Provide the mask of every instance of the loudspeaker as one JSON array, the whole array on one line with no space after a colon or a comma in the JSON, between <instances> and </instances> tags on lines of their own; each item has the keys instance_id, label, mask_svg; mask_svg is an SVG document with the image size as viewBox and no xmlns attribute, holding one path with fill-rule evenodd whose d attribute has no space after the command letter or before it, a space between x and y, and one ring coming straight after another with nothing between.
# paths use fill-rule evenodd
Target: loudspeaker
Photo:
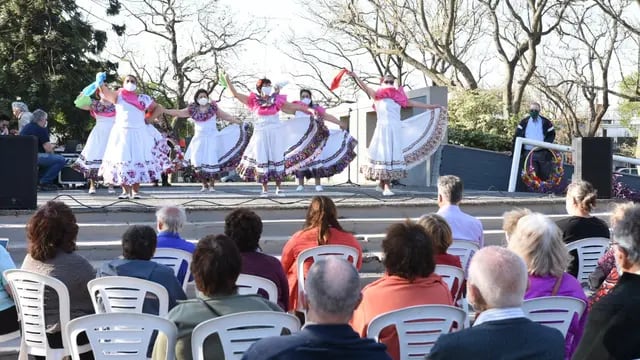
<instances>
[{"instance_id":1,"label":"loudspeaker","mask_svg":"<svg viewBox=\"0 0 640 360\"><path fill-rule=\"evenodd\" d=\"M590 182L598 192L598 198L605 199L610 199L612 195L612 172L613 162L612 158L613 152L613 146L612 139L607 137L587 137L583 138L573 138L573 146L575 153L575 162L574 179L580 179Z\"/></svg>"},{"instance_id":2,"label":"loudspeaker","mask_svg":"<svg viewBox=\"0 0 640 360\"><path fill-rule=\"evenodd\" d=\"M0 166L3 170L0 176L0 209L36 209L37 205L37 195L38 173L37 158L38 154L37 147L37 139L33 136L0 136Z\"/></svg>"},{"instance_id":3,"label":"loudspeaker","mask_svg":"<svg viewBox=\"0 0 640 360\"><path fill-rule=\"evenodd\" d=\"M78 172L71 167L79 157L77 154L73 154L63 153L62 155L65 159L66 163L59 174L58 178L58 182L62 185L69 185L84 186L87 182L83 174Z\"/></svg>"}]
</instances>

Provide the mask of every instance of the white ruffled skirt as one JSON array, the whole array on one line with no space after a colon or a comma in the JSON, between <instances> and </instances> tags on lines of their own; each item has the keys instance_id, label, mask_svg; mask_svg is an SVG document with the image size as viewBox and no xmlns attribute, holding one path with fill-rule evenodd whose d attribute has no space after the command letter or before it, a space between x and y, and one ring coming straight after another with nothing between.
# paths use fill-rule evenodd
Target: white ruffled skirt
<instances>
[{"instance_id":1,"label":"white ruffled skirt","mask_svg":"<svg viewBox=\"0 0 640 360\"><path fill-rule=\"evenodd\" d=\"M83 174L88 179L96 181L98 177L98 171L102 163L102 161L112 128L114 124L114 119L97 119L95 124L88 137L85 145L79 157L71 167L75 170Z\"/></svg>"}]
</instances>

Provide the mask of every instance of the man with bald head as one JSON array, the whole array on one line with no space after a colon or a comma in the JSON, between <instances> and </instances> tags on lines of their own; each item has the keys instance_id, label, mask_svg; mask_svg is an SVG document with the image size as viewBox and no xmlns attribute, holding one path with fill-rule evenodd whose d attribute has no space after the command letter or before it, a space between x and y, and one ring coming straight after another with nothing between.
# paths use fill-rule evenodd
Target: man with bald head
<instances>
[{"instance_id":1,"label":"man with bald head","mask_svg":"<svg viewBox=\"0 0 640 360\"><path fill-rule=\"evenodd\" d=\"M348 324L354 310L361 301L359 274L353 265L344 259L337 257L330 257L314 262L309 271L305 283L305 293L301 294L300 300L306 312L306 323L302 331L289 336L283 336L263 339L257 342L244 354L243 359L251 360L276 359L280 360L297 359L305 360L326 359L359 359L386 360L390 359L386 352L386 346L378 343L371 339L361 338Z\"/></svg>"},{"instance_id":2,"label":"man with bald head","mask_svg":"<svg viewBox=\"0 0 640 360\"><path fill-rule=\"evenodd\" d=\"M533 359L560 360L564 359L564 338L558 330L535 323L528 319L521 308L528 280L526 266L519 256L507 249L495 246L490 246L482 249L475 254L470 264L467 285L468 300L478 314L473 327L449 334L443 335L438 339L429 356L431 360L450 359L472 359L476 360L491 359Z\"/></svg>"}]
</instances>

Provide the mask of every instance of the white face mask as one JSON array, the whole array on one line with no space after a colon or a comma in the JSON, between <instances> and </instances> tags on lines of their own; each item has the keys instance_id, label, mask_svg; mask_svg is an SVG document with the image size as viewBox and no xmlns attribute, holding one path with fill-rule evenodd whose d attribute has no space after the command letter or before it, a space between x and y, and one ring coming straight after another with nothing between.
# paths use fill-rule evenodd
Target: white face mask
<instances>
[{"instance_id":1,"label":"white face mask","mask_svg":"<svg viewBox=\"0 0 640 360\"><path fill-rule=\"evenodd\" d=\"M208 98L200 98L197 100L199 105L203 106L208 104L209 103Z\"/></svg>"},{"instance_id":2,"label":"white face mask","mask_svg":"<svg viewBox=\"0 0 640 360\"><path fill-rule=\"evenodd\" d=\"M262 87L261 91L263 95L267 96L271 96L273 93L273 88L269 86L267 87Z\"/></svg>"},{"instance_id":3,"label":"white face mask","mask_svg":"<svg viewBox=\"0 0 640 360\"><path fill-rule=\"evenodd\" d=\"M310 105L311 103L311 99L309 98L304 98L300 101L303 103L307 105Z\"/></svg>"},{"instance_id":4,"label":"white face mask","mask_svg":"<svg viewBox=\"0 0 640 360\"><path fill-rule=\"evenodd\" d=\"M124 84L123 87L125 90L130 91L132 92L136 90L137 87L135 83L132 83L128 82Z\"/></svg>"}]
</instances>

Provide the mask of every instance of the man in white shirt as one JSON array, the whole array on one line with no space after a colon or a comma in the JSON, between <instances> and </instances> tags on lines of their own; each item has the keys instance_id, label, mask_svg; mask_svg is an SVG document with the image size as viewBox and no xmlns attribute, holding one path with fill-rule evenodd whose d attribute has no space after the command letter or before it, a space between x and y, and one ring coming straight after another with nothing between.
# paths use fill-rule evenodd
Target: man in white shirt
<instances>
[{"instance_id":1,"label":"man in white shirt","mask_svg":"<svg viewBox=\"0 0 640 360\"><path fill-rule=\"evenodd\" d=\"M564 360L564 337L559 330L536 323L528 319L522 309L524 294L528 284L527 270L523 260L519 256L507 249L495 246L490 246L479 250L471 260L467 285L467 294L468 300L478 314L472 327L456 332L440 336L430 353L428 359L435 360L450 360L467 359L482 360L505 359L535 359Z\"/></svg>"},{"instance_id":2,"label":"man in white shirt","mask_svg":"<svg viewBox=\"0 0 640 360\"><path fill-rule=\"evenodd\" d=\"M463 182L459 177L452 175L441 176L438 180L438 202L439 210L437 214L441 215L447 222L451 228L454 240L464 240L476 242L482 248L484 244L483 231L482 223L474 217L463 212L458 205L462 199L463 187Z\"/></svg>"}]
</instances>

